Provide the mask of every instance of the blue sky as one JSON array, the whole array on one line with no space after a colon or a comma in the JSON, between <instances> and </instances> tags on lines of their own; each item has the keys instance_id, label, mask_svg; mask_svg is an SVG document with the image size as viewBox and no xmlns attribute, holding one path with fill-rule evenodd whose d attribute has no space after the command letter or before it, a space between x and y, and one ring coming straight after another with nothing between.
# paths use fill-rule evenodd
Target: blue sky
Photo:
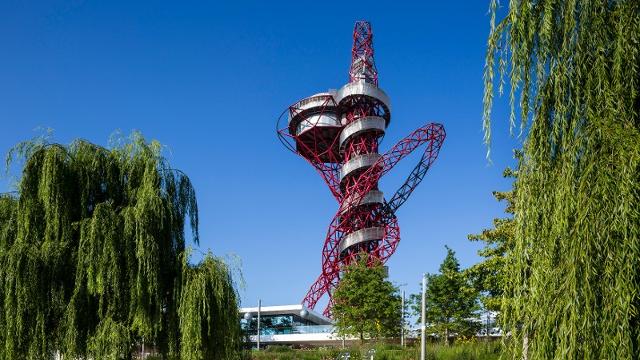
<instances>
[{"instance_id":1,"label":"blue sky","mask_svg":"<svg viewBox=\"0 0 640 360\"><path fill-rule=\"evenodd\" d=\"M432 121L444 123L448 135L439 158L408 202L398 212L402 242L389 263L391 279L409 292L417 291L421 272L435 272L446 253L444 245L452 246L465 268L478 260L479 244L469 242L466 236L490 225L493 218L502 214L504 206L493 199L491 191L508 189L511 182L500 177L505 166L513 164L512 150L520 141L508 136L506 99L500 99L494 110L493 165L486 162L481 125L484 57L489 24L487 0L406 3L398 2L262 2L227 5L220 3L180 1L133 2L129 1L8 1L0 2L0 152L6 152L13 144L37 135L36 127L52 127L57 142L67 143L78 136L103 145L117 128L127 133L134 129L165 144L170 161L190 176L196 188L200 208L202 252L210 249L217 255L233 254L240 258L246 285L241 291L243 305L254 305L260 297L264 304L298 303L320 271L320 253L326 229L337 207L325 184L307 163L285 150L274 135L275 121L284 108L301 97L343 85L347 80L353 23L362 18L372 22L380 86L390 95L393 105L392 120L381 148L385 150L417 127ZM401 162L381 183L382 190L392 194L417 161L414 156ZM9 180L1 179L0 191L9 190Z\"/></svg>"}]
</instances>

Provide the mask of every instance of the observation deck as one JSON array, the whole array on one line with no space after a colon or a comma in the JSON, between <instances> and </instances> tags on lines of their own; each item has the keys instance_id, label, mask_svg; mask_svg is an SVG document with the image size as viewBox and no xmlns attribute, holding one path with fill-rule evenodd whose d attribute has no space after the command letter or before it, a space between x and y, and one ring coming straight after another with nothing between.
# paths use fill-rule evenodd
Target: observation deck
<instances>
[{"instance_id":1,"label":"observation deck","mask_svg":"<svg viewBox=\"0 0 640 360\"><path fill-rule=\"evenodd\" d=\"M289 107L288 126L290 134L296 138L296 150L303 156L309 160L313 161L318 160L325 163L334 163L340 161L338 139L342 126L339 120L337 105L334 99L334 93L328 92L313 95L297 102Z\"/></svg>"}]
</instances>

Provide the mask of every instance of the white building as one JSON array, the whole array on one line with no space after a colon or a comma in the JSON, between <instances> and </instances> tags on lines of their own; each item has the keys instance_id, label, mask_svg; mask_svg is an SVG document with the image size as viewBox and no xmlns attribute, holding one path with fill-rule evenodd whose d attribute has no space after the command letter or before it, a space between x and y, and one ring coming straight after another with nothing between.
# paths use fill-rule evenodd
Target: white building
<instances>
[{"instance_id":1,"label":"white building","mask_svg":"<svg viewBox=\"0 0 640 360\"><path fill-rule=\"evenodd\" d=\"M335 331L334 324L332 320L300 304L292 305L252 307L240 308L242 330L249 335L250 341L254 346L257 342L257 323L258 313L260 313L260 346L272 345L276 344L281 345L304 346L337 345L343 344L343 339L338 337ZM347 338L345 343L351 343L354 339Z\"/></svg>"}]
</instances>

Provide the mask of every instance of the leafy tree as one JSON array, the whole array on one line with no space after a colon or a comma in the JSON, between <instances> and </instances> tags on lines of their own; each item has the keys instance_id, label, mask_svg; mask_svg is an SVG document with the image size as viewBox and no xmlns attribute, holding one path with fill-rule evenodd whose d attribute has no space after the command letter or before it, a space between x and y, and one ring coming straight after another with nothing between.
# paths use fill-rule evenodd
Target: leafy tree
<instances>
[{"instance_id":1,"label":"leafy tree","mask_svg":"<svg viewBox=\"0 0 640 360\"><path fill-rule=\"evenodd\" d=\"M367 262L375 261L363 254L360 260L345 268L343 276L333 295L335 304L332 309L332 314L336 322L336 327L340 335L349 335L358 336L363 342L366 337L376 338L397 336L400 332L401 320L401 299L395 286L386 279L386 272L383 266L378 262L367 265Z\"/></svg>"},{"instance_id":2,"label":"leafy tree","mask_svg":"<svg viewBox=\"0 0 640 360\"><path fill-rule=\"evenodd\" d=\"M238 351L241 346L241 333L237 309L238 305L237 296L230 270L223 261L208 253L203 260L195 267L183 261L184 288L181 292L178 310L180 336L180 356L184 360L219 359L235 359L240 357Z\"/></svg>"},{"instance_id":3,"label":"leafy tree","mask_svg":"<svg viewBox=\"0 0 640 360\"><path fill-rule=\"evenodd\" d=\"M433 332L441 333L445 342L448 346L451 333L464 336L474 335L481 326L477 320L478 300L478 293L469 283L461 270L454 251L447 247L447 254L439 269L439 274L429 274L426 292L426 310L425 322ZM421 294L412 294L411 299L414 314L418 316L418 322L421 322Z\"/></svg>"},{"instance_id":4,"label":"leafy tree","mask_svg":"<svg viewBox=\"0 0 640 360\"><path fill-rule=\"evenodd\" d=\"M67 358L119 359L130 358L135 345L143 341L156 344L162 354L186 359L233 358L239 345L239 328L237 316L237 297L234 284L224 263L209 254L197 265L190 264L185 249L185 221L189 222L193 241L198 244L198 211L194 190L187 176L171 167L162 155L159 142L147 142L135 132L130 139L123 139L109 150L79 139L68 146L39 141L22 143L11 152L9 160L24 159L24 166L16 194L0 196L0 359L51 359L57 350Z\"/></svg>"},{"instance_id":5,"label":"leafy tree","mask_svg":"<svg viewBox=\"0 0 640 360\"><path fill-rule=\"evenodd\" d=\"M509 77L512 114L510 122L515 125L515 109L520 108L520 127L524 137L522 160L519 164L516 190L515 243L506 269L508 305L504 310L505 325L517 341L509 341L514 358L548 359L636 359L640 356L640 190L640 2L636 0L603 1L587 0L531 0L511 1L503 19L496 24L497 0L491 0L492 20L485 73L485 138L489 141L490 113L495 79L501 93L503 74ZM514 99L520 93L519 105ZM494 79L496 68L500 76Z\"/></svg>"},{"instance_id":6,"label":"leafy tree","mask_svg":"<svg viewBox=\"0 0 640 360\"><path fill-rule=\"evenodd\" d=\"M484 308L489 311L500 312L504 298L505 279L506 255L509 249L514 247L515 221L513 217L493 219L493 228L484 230L479 234L469 235L469 240L482 242L486 245L477 253L485 259L465 270L465 274L477 291L481 294L480 298ZM515 212L514 191L502 192L496 191L492 193L498 201L505 201L507 205L505 212L513 216ZM508 169L504 172L504 177L515 177L514 172Z\"/></svg>"}]
</instances>

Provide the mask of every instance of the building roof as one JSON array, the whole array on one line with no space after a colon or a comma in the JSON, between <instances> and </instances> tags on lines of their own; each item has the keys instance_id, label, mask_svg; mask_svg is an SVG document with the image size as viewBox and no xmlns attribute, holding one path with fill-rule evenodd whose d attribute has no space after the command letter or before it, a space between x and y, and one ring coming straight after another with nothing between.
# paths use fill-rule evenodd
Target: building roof
<instances>
[{"instance_id":1,"label":"building roof","mask_svg":"<svg viewBox=\"0 0 640 360\"><path fill-rule=\"evenodd\" d=\"M294 315L301 316L301 311L306 310L307 314L304 318L318 325L332 325L334 324L332 320L300 304L294 304L292 305L264 306L261 306L260 310L261 316L284 315ZM243 315L247 313L251 313L257 315L258 311L258 307L244 307L240 309L240 314Z\"/></svg>"}]
</instances>

